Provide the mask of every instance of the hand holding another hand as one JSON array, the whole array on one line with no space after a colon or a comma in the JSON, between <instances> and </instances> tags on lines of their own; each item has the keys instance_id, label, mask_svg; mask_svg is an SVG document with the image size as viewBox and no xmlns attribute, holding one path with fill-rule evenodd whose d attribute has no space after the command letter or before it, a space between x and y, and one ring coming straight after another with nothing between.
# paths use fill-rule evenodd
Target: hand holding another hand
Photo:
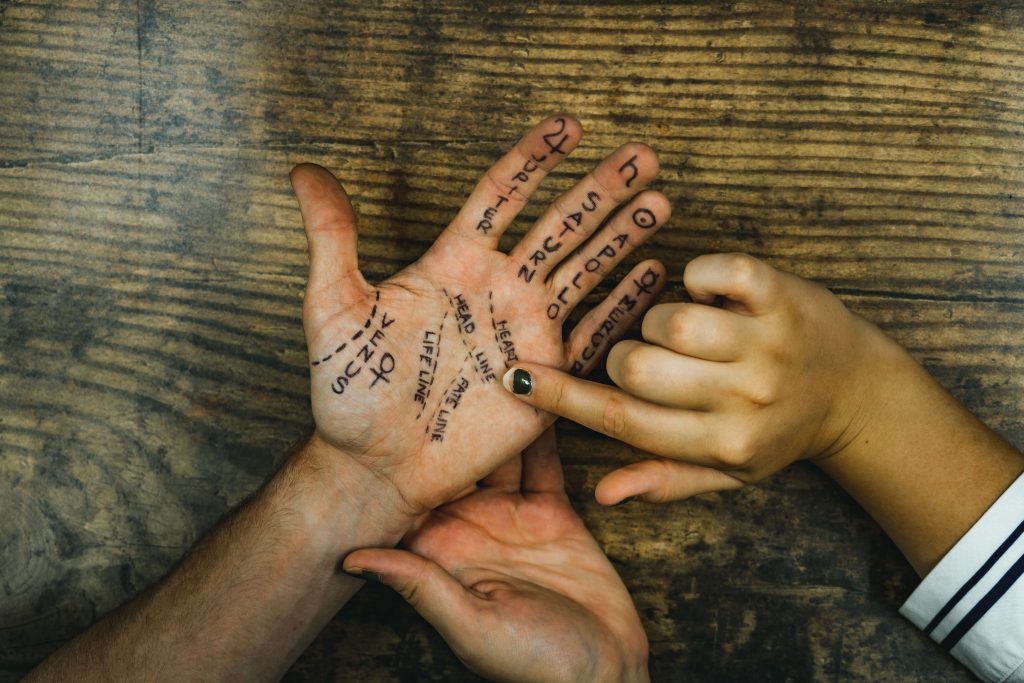
<instances>
[{"instance_id":1,"label":"hand holding another hand","mask_svg":"<svg viewBox=\"0 0 1024 683\"><path fill-rule=\"evenodd\" d=\"M798 459L825 458L841 452L862 429L877 397L878 375L910 359L872 324L849 311L827 289L739 253L700 256L687 265L683 281L694 303L662 304L653 307L642 320L643 342L623 341L610 350L607 362L608 375L622 390L574 378L543 366L522 363L515 366L530 372L532 393L518 397L536 407L563 416L661 457L629 465L607 475L596 488L597 500L610 505L633 495L657 503L757 482Z\"/></svg>"},{"instance_id":2,"label":"hand holding another hand","mask_svg":"<svg viewBox=\"0 0 1024 683\"><path fill-rule=\"evenodd\" d=\"M488 478L471 493L426 515L403 542L408 550L364 549L349 554L344 562L345 571L381 581L395 589L432 623L467 667L490 679L502 681L647 681L647 640L628 592L605 555L574 512L566 495L552 427L518 458Z\"/></svg>"},{"instance_id":3,"label":"hand holding another hand","mask_svg":"<svg viewBox=\"0 0 1024 683\"><path fill-rule=\"evenodd\" d=\"M524 359L586 373L610 346L649 306L664 284L664 268L656 261L641 262L563 339L563 324L569 314L622 259L663 225L670 213L667 198L655 191L641 191L658 174L658 158L648 146L632 142L619 148L552 204L509 254L498 250L499 239L546 175L581 141L581 125L566 115L543 120L485 174L458 215L421 259L378 285L368 284L357 265L355 215L346 193L328 171L308 164L293 169L292 181L301 209L310 251L310 276L302 313L310 359L312 407L317 430L315 440L370 470L381 483L382 495L401 516L410 517L440 505L517 454L549 425L553 419L513 400L498 385L507 365Z\"/></svg>"}]
</instances>

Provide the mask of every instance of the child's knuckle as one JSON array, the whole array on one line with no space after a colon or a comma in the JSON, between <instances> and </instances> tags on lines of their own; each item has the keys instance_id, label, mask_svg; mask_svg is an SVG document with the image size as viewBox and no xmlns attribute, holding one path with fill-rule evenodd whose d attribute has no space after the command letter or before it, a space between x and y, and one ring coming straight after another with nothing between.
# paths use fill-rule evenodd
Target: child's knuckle
<instances>
[{"instance_id":1,"label":"child's knuckle","mask_svg":"<svg viewBox=\"0 0 1024 683\"><path fill-rule=\"evenodd\" d=\"M638 346L626 352L621 359L619 371L622 388L635 392L640 391L651 382L651 368L652 364L649 353L646 348Z\"/></svg>"},{"instance_id":2,"label":"child's knuckle","mask_svg":"<svg viewBox=\"0 0 1024 683\"><path fill-rule=\"evenodd\" d=\"M603 433L614 438L620 438L626 435L628 428L628 411L621 398L617 396L612 395L605 402L602 411L601 423Z\"/></svg>"}]
</instances>

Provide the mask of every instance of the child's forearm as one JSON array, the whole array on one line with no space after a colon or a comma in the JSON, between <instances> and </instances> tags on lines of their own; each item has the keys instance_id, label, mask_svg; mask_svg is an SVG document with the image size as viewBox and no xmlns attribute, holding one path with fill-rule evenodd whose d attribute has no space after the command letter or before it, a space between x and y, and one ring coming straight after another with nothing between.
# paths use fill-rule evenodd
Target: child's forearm
<instances>
[{"instance_id":1,"label":"child's forearm","mask_svg":"<svg viewBox=\"0 0 1024 683\"><path fill-rule=\"evenodd\" d=\"M843 487L877 520L898 546L921 576L926 574L1024 470L1024 456L970 413L936 382L902 348L875 328L867 336L876 345L876 353L870 355L877 363L866 369L874 378L862 384L866 393L857 403L863 406L836 454L817 460L817 464Z\"/></svg>"}]
</instances>

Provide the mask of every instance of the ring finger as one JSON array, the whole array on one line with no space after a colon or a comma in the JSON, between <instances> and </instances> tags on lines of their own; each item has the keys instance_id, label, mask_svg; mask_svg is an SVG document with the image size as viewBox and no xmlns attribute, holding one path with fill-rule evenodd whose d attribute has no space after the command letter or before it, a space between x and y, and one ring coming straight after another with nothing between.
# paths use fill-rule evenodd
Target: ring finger
<instances>
[{"instance_id":1,"label":"ring finger","mask_svg":"<svg viewBox=\"0 0 1024 683\"><path fill-rule=\"evenodd\" d=\"M633 196L657 175L659 168L657 156L651 148L640 143L628 143L615 151L570 190L556 199L535 225L509 253L509 257L517 267L519 277L538 286L546 280L548 274L590 236L619 204Z\"/></svg>"},{"instance_id":2,"label":"ring finger","mask_svg":"<svg viewBox=\"0 0 1024 683\"><path fill-rule=\"evenodd\" d=\"M609 222L556 270L549 285L552 299L547 308L548 319L564 319L572 310L623 258L657 231L667 220L671 214L671 207L666 197L659 192L646 191L634 199L614 216Z\"/></svg>"},{"instance_id":3,"label":"ring finger","mask_svg":"<svg viewBox=\"0 0 1024 683\"><path fill-rule=\"evenodd\" d=\"M709 305L697 303L668 303L655 305L644 316L641 329L642 337L648 342L685 355L711 361L735 361L740 359L744 351L757 336L753 327L757 322L752 318Z\"/></svg>"}]
</instances>

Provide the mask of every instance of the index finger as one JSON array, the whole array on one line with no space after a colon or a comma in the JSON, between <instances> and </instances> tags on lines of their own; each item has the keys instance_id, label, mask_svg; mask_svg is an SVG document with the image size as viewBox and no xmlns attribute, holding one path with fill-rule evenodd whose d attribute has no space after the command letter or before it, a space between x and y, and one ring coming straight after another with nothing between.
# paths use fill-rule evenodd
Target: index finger
<instances>
[{"instance_id":1,"label":"index finger","mask_svg":"<svg viewBox=\"0 0 1024 683\"><path fill-rule=\"evenodd\" d=\"M455 237L478 240L495 249L501 236L521 210L546 175L576 147L582 137L582 125L569 115L555 115L539 123L517 142L511 151L485 172L465 204L445 232Z\"/></svg>"},{"instance_id":2,"label":"index finger","mask_svg":"<svg viewBox=\"0 0 1024 683\"><path fill-rule=\"evenodd\" d=\"M669 408L645 401L612 387L578 378L549 367L527 363L516 363L503 377L503 386L522 401L542 410L570 419L588 428L652 453L701 465L721 467L722 463L714 457L715 449L709 424L710 414L691 410Z\"/></svg>"}]
</instances>

